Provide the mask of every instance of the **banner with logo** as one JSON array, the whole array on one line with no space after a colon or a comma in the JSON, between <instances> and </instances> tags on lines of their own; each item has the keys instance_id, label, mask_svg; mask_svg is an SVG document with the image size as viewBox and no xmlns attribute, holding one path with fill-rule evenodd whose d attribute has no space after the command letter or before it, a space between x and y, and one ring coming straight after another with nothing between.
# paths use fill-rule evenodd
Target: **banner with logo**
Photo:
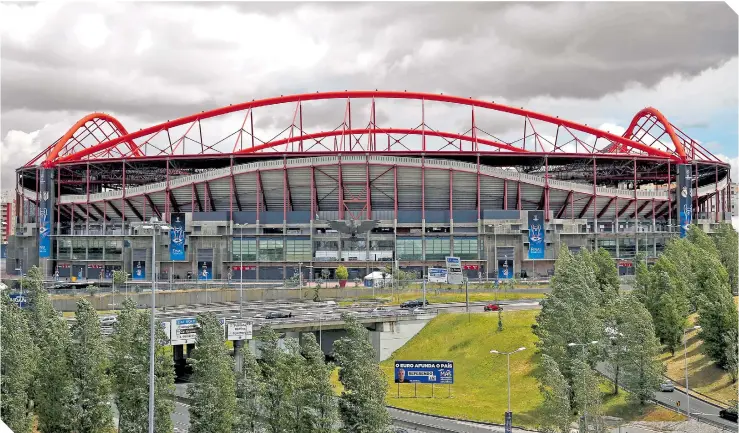
<instances>
[{"instance_id":1,"label":"banner with logo","mask_svg":"<svg viewBox=\"0 0 739 433\"><path fill-rule=\"evenodd\" d=\"M186 260L185 253L185 213L171 213L170 236L170 244L169 249L171 261L179 261Z\"/></svg>"},{"instance_id":2,"label":"banner with logo","mask_svg":"<svg viewBox=\"0 0 739 433\"><path fill-rule=\"evenodd\" d=\"M544 218L544 211L538 210L536 211L528 211L528 228L529 244L528 259L543 259L545 256L545 241Z\"/></svg>"},{"instance_id":3,"label":"banner with logo","mask_svg":"<svg viewBox=\"0 0 739 433\"><path fill-rule=\"evenodd\" d=\"M682 164L676 166L678 171L677 188L678 221L680 228L680 237L683 238L687 235L689 225L692 223L692 215L693 211L692 207L693 199L693 187L692 182L693 178L690 165Z\"/></svg>"},{"instance_id":4,"label":"banner with logo","mask_svg":"<svg viewBox=\"0 0 739 433\"><path fill-rule=\"evenodd\" d=\"M454 366L452 361L395 361L395 383L411 383L434 384L454 384Z\"/></svg>"},{"instance_id":5,"label":"banner with logo","mask_svg":"<svg viewBox=\"0 0 739 433\"><path fill-rule=\"evenodd\" d=\"M432 282L445 283L447 282L447 269L441 268L428 268L428 282Z\"/></svg>"},{"instance_id":6,"label":"banner with logo","mask_svg":"<svg viewBox=\"0 0 739 433\"><path fill-rule=\"evenodd\" d=\"M48 169L40 169L39 172L39 250L39 258L47 258L51 257L51 241L52 219L53 214L52 209L53 203L52 196L52 187L51 182L52 170Z\"/></svg>"},{"instance_id":7,"label":"banner with logo","mask_svg":"<svg viewBox=\"0 0 739 433\"><path fill-rule=\"evenodd\" d=\"M146 261L134 261L133 265L132 280L146 280Z\"/></svg>"},{"instance_id":8,"label":"banner with logo","mask_svg":"<svg viewBox=\"0 0 739 433\"><path fill-rule=\"evenodd\" d=\"M512 259L498 259L498 279L510 279L514 277L514 267Z\"/></svg>"},{"instance_id":9,"label":"banner with logo","mask_svg":"<svg viewBox=\"0 0 739 433\"><path fill-rule=\"evenodd\" d=\"M213 278L212 261L198 261L198 280L212 280Z\"/></svg>"}]
</instances>

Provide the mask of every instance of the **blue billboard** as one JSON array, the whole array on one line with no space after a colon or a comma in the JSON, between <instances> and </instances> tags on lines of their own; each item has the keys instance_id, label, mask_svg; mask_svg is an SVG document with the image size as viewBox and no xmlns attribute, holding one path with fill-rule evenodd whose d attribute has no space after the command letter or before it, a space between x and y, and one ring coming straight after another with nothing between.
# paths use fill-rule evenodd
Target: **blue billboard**
<instances>
[{"instance_id":1,"label":"blue billboard","mask_svg":"<svg viewBox=\"0 0 739 433\"><path fill-rule=\"evenodd\" d=\"M186 259L185 254L185 213L172 213L170 219L171 223L170 234L170 242L169 249L171 261L181 261Z\"/></svg>"},{"instance_id":2,"label":"blue billboard","mask_svg":"<svg viewBox=\"0 0 739 433\"><path fill-rule=\"evenodd\" d=\"M410 383L433 384L454 384L454 369L452 361L395 361L395 383Z\"/></svg>"},{"instance_id":3,"label":"blue billboard","mask_svg":"<svg viewBox=\"0 0 739 433\"><path fill-rule=\"evenodd\" d=\"M213 278L212 261L198 261L198 280L212 280Z\"/></svg>"},{"instance_id":4,"label":"blue billboard","mask_svg":"<svg viewBox=\"0 0 739 433\"><path fill-rule=\"evenodd\" d=\"M146 261L135 261L133 265L132 280L146 280Z\"/></svg>"},{"instance_id":5,"label":"blue billboard","mask_svg":"<svg viewBox=\"0 0 739 433\"><path fill-rule=\"evenodd\" d=\"M28 302L28 300L24 294L16 293L8 295L13 303L14 302L17 306L21 308L25 308Z\"/></svg>"},{"instance_id":6,"label":"blue billboard","mask_svg":"<svg viewBox=\"0 0 739 433\"><path fill-rule=\"evenodd\" d=\"M498 279L512 279L514 276L514 270L513 259L498 259Z\"/></svg>"},{"instance_id":7,"label":"blue billboard","mask_svg":"<svg viewBox=\"0 0 739 433\"><path fill-rule=\"evenodd\" d=\"M51 170L47 169L39 169L39 207L38 211L39 219L39 258L49 258L51 255L51 241L52 217L51 175Z\"/></svg>"},{"instance_id":8,"label":"blue billboard","mask_svg":"<svg viewBox=\"0 0 739 433\"><path fill-rule=\"evenodd\" d=\"M544 219L544 212L540 210L528 212L528 232L529 242L528 259L544 259L545 255L545 242Z\"/></svg>"},{"instance_id":9,"label":"blue billboard","mask_svg":"<svg viewBox=\"0 0 739 433\"><path fill-rule=\"evenodd\" d=\"M680 237L683 238L687 235L689 225L692 223L693 203L693 190L691 170L691 166L684 164L677 165L678 174L677 187L678 222L680 229Z\"/></svg>"}]
</instances>

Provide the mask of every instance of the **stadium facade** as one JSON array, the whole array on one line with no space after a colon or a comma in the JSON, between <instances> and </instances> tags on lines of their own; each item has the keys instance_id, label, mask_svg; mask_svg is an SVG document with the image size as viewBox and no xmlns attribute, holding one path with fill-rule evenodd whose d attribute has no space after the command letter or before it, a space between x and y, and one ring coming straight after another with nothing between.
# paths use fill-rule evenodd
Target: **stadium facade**
<instances>
[{"instance_id":1,"label":"stadium facade","mask_svg":"<svg viewBox=\"0 0 739 433\"><path fill-rule=\"evenodd\" d=\"M59 278L109 279L114 269L124 269L136 279L150 281L156 263L159 279L281 280L301 270L309 280L345 264L353 280L393 262L420 275L426 267L443 266L446 255L460 256L470 278L550 275L560 248L607 248L625 273L639 251L656 258L671 237L680 236L688 224L699 224L708 231L730 217L730 168L650 107L639 112L621 136L557 117L490 102L436 94L382 91L350 91L283 96L238 104L195 114L129 133L114 116L95 112L73 125L66 134L17 171L15 227L8 246L8 269L24 269L39 264L48 278L58 273ZM170 231L156 235L156 256L152 262L152 216L170 226Z\"/></svg>"}]
</instances>

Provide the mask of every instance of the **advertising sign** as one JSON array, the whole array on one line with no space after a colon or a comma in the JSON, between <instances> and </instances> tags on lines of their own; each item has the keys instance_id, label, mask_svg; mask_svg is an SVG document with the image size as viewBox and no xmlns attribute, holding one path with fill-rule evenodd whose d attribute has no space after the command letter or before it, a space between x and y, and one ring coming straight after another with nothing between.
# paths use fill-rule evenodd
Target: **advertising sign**
<instances>
[{"instance_id":1,"label":"advertising sign","mask_svg":"<svg viewBox=\"0 0 739 433\"><path fill-rule=\"evenodd\" d=\"M450 284L454 284L459 285L463 284L463 278L461 260L457 257L446 257L447 281Z\"/></svg>"},{"instance_id":2,"label":"advertising sign","mask_svg":"<svg viewBox=\"0 0 739 433\"><path fill-rule=\"evenodd\" d=\"M681 164L676 166L678 172L677 187L678 221L680 228L680 237L683 238L687 235L689 225L692 223L692 215L693 211L692 207L693 199L693 190L691 170L691 165Z\"/></svg>"},{"instance_id":3,"label":"advertising sign","mask_svg":"<svg viewBox=\"0 0 739 433\"><path fill-rule=\"evenodd\" d=\"M432 282L445 283L447 282L447 269L441 268L428 268L428 282Z\"/></svg>"},{"instance_id":4,"label":"advertising sign","mask_svg":"<svg viewBox=\"0 0 739 433\"><path fill-rule=\"evenodd\" d=\"M544 212L540 210L528 212L528 228L529 244L528 259L543 259L545 256L545 242L544 219Z\"/></svg>"},{"instance_id":5,"label":"advertising sign","mask_svg":"<svg viewBox=\"0 0 739 433\"><path fill-rule=\"evenodd\" d=\"M227 340L251 340L253 337L253 322L245 322L237 321L235 322L229 322L227 325Z\"/></svg>"},{"instance_id":6,"label":"advertising sign","mask_svg":"<svg viewBox=\"0 0 739 433\"><path fill-rule=\"evenodd\" d=\"M146 276L146 261L135 261L133 264L132 280L145 280Z\"/></svg>"},{"instance_id":7,"label":"advertising sign","mask_svg":"<svg viewBox=\"0 0 739 433\"><path fill-rule=\"evenodd\" d=\"M198 261L198 280L212 280L213 278L212 265L212 261Z\"/></svg>"},{"instance_id":8,"label":"advertising sign","mask_svg":"<svg viewBox=\"0 0 739 433\"><path fill-rule=\"evenodd\" d=\"M49 258L51 255L51 238L52 216L51 178L51 170L47 169L40 169L39 174L39 258Z\"/></svg>"},{"instance_id":9,"label":"advertising sign","mask_svg":"<svg viewBox=\"0 0 739 433\"><path fill-rule=\"evenodd\" d=\"M185 260L185 213L172 213L171 215L170 244L169 249L171 261L178 261Z\"/></svg>"},{"instance_id":10,"label":"advertising sign","mask_svg":"<svg viewBox=\"0 0 739 433\"><path fill-rule=\"evenodd\" d=\"M514 267L512 259L498 259L498 279L510 279L514 277Z\"/></svg>"},{"instance_id":11,"label":"advertising sign","mask_svg":"<svg viewBox=\"0 0 739 433\"><path fill-rule=\"evenodd\" d=\"M411 383L434 384L454 384L454 369L452 361L395 361L395 383Z\"/></svg>"}]
</instances>

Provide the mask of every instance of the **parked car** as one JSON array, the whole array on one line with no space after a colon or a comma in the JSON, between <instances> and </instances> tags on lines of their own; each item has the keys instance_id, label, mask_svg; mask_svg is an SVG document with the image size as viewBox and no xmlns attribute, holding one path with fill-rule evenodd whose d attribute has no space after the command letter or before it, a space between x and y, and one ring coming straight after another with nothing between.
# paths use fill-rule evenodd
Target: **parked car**
<instances>
[{"instance_id":1,"label":"parked car","mask_svg":"<svg viewBox=\"0 0 739 433\"><path fill-rule=\"evenodd\" d=\"M660 391L663 392L673 392L675 389L674 385L670 380L666 380L660 384Z\"/></svg>"},{"instance_id":2,"label":"parked car","mask_svg":"<svg viewBox=\"0 0 739 433\"><path fill-rule=\"evenodd\" d=\"M426 306L430 305L429 304L427 300L425 303L421 300L411 300L404 302L401 304L401 308L406 309L414 309L420 307Z\"/></svg>"},{"instance_id":3,"label":"parked car","mask_svg":"<svg viewBox=\"0 0 739 433\"><path fill-rule=\"evenodd\" d=\"M111 327L117 323L117 317L115 316L102 316L100 319L100 325L103 327Z\"/></svg>"},{"instance_id":4,"label":"parked car","mask_svg":"<svg viewBox=\"0 0 739 433\"><path fill-rule=\"evenodd\" d=\"M502 311L503 309L504 308L500 305L496 303L491 303L484 306L484 311L488 312L489 311Z\"/></svg>"},{"instance_id":5,"label":"parked car","mask_svg":"<svg viewBox=\"0 0 739 433\"><path fill-rule=\"evenodd\" d=\"M278 311L270 311L266 316L265 318L268 319L292 318L292 313L290 312Z\"/></svg>"},{"instance_id":6,"label":"parked car","mask_svg":"<svg viewBox=\"0 0 739 433\"><path fill-rule=\"evenodd\" d=\"M719 416L730 421L737 422L737 407L732 406L727 408L723 409L719 412Z\"/></svg>"}]
</instances>

